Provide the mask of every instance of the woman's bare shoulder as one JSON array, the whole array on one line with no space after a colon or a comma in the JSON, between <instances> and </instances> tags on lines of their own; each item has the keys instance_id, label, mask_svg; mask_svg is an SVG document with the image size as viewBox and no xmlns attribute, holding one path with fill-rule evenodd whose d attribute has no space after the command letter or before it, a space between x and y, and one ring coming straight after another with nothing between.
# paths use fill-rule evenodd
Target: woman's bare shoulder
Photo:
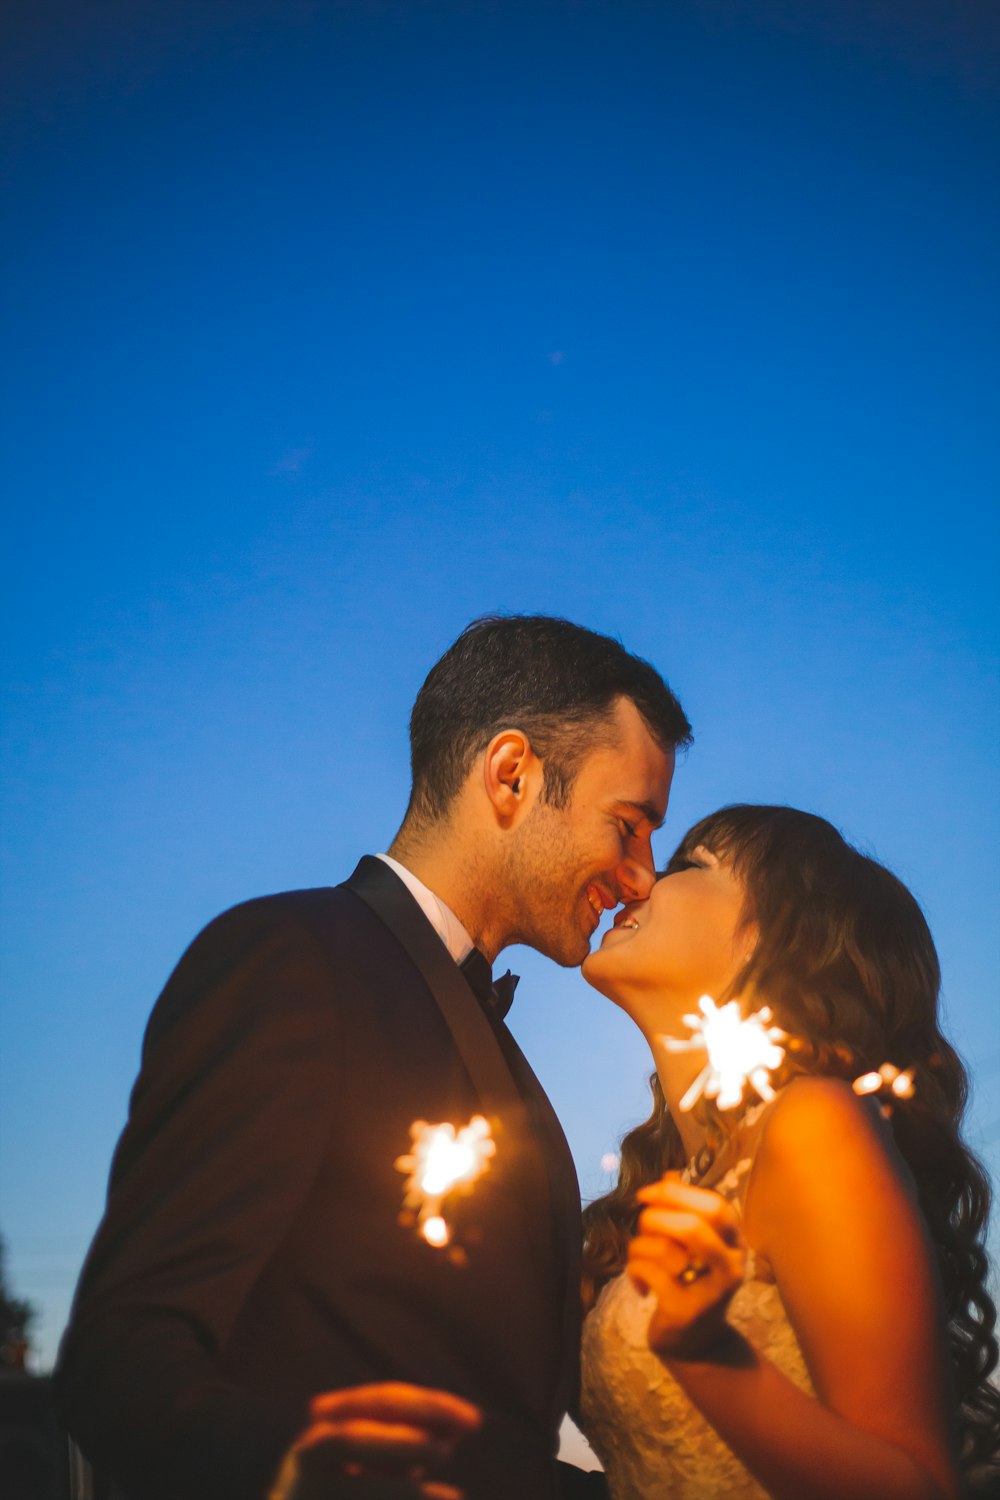
<instances>
[{"instance_id":1,"label":"woman's bare shoulder","mask_svg":"<svg viewBox=\"0 0 1000 1500\"><path fill-rule=\"evenodd\" d=\"M768 1112L762 1134L762 1149L766 1146L769 1152L788 1152L799 1155L805 1145L833 1144L832 1138L846 1134L848 1139L884 1141L889 1138L885 1123L870 1100L858 1096L845 1080L821 1076L799 1075L783 1088Z\"/></svg>"},{"instance_id":2,"label":"woman's bare shoulder","mask_svg":"<svg viewBox=\"0 0 1000 1500\"><path fill-rule=\"evenodd\" d=\"M806 1205L834 1196L842 1203L853 1200L869 1203L876 1199L888 1210L890 1200L898 1205L901 1196L913 1201L912 1177L892 1137L891 1129L871 1099L859 1097L845 1080L803 1075L784 1087L770 1109L762 1130L748 1196L748 1214L784 1217L790 1204Z\"/></svg>"}]
</instances>

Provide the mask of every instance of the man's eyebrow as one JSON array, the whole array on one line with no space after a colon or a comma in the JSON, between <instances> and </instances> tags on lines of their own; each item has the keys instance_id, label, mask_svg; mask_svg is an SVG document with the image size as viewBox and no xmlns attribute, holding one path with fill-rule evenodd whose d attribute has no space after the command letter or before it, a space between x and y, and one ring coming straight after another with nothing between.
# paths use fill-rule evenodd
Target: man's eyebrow
<instances>
[{"instance_id":1,"label":"man's eyebrow","mask_svg":"<svg viewBox=\"0 0 1000 1500\"><path fill-rule=\"evenodd\" d=\"M643 818L651 824L654 831L661 827L665 816L654 804L647 802L636 802L629 799L621 799L621 805L641 814Z\"/></svg>"}]
</instances>

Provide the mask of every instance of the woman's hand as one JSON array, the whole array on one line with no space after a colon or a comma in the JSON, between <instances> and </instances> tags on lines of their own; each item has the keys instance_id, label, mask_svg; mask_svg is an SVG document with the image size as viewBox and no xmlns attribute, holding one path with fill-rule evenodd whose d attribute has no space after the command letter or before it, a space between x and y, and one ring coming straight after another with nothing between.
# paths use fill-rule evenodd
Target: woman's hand
<instances>
[{"instance_id":1,"label":"woman's hand","mask_svg":"<svg viewBox=\"0 0 1000 1500\"><path fill-rule=\"evenodd\" d=\"M318 1395L310 1404L310 1424L289 1450L269 1500L327 1500L357 1492L360 1497L419 1496L423 1500L461 1500L461 1492L452 1485L426 1477L450 1458L458 1441L480 1427L482 1419L478 1408L449 1393L394 1381L350 1388Z\"/></svg>"},{"instance_id":2,"label":"woman's hand","mask_svg":"<svg viewBox=\"0 0 1000 1500\"><path fill-rule=\"evenodd\" d=\"M665 1359L699 1359L706 1355L726 1332L726 1310L733 1293L742 1282L745 1268L745 1250L737 1216L728 1202L718 1194L683 1184L676 1173L669 1173L659 1182L640 1189L637 1198L643 1206L636 1235L629 1245L628 1272L642 1293L653 1292L658 1300L649 1325L648 1342L654 1353Z\"/></svg>"}]
</instances>

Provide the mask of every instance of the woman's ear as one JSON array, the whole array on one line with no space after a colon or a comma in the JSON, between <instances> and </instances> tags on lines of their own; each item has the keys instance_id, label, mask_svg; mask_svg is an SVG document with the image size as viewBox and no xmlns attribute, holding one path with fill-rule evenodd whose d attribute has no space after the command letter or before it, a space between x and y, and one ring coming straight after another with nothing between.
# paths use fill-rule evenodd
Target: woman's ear
<instances>
[{"instance_id":1,"label":"woman's ear","mask_svg":"<svg viewBox=\"0 0 1000 1500\"><path fill-rule=\"evenodd\" d=\"M760 931L758 923L751 919L741 926L738 932L736 941L741 953L740 964L741 968L749 964L755 955L760 941Z\"/></svg>"}]
</instances>

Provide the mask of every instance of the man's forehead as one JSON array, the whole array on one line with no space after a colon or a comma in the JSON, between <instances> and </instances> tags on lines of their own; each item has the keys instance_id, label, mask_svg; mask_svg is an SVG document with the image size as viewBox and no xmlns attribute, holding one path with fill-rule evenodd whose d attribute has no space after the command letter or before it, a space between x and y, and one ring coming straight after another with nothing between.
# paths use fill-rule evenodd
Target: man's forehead
<instances>
[{"instance_id":1,"label":"man's forehead","mask_svg":"<svg viewBox=\"0 0 1000 1500\"><path fill-rule=\"evenodd\" d=\"M664 748L656 739L631 700L619 699L614 710L615 731L610 739L594 747L581 769L580 782L587 782L591 799L647 820L654 827L659 827L664 819L675 763L674 748Z\"/></svg>"},{"instance_id":2,"label":"man's forehead","mask_svg":"<svg viewBox=\"0 0 1000 1500\"><path fill-rule=\"evenodd\" d=\"M597 793L597 800L614 812L646 822L654 829L659 828L664 821L674 769L675 756L672 750L666 751L651 741L648 753L640 755L638 765L633 757L611 758L606 764L603 785Z\"/></svg>"}]
</instances>

